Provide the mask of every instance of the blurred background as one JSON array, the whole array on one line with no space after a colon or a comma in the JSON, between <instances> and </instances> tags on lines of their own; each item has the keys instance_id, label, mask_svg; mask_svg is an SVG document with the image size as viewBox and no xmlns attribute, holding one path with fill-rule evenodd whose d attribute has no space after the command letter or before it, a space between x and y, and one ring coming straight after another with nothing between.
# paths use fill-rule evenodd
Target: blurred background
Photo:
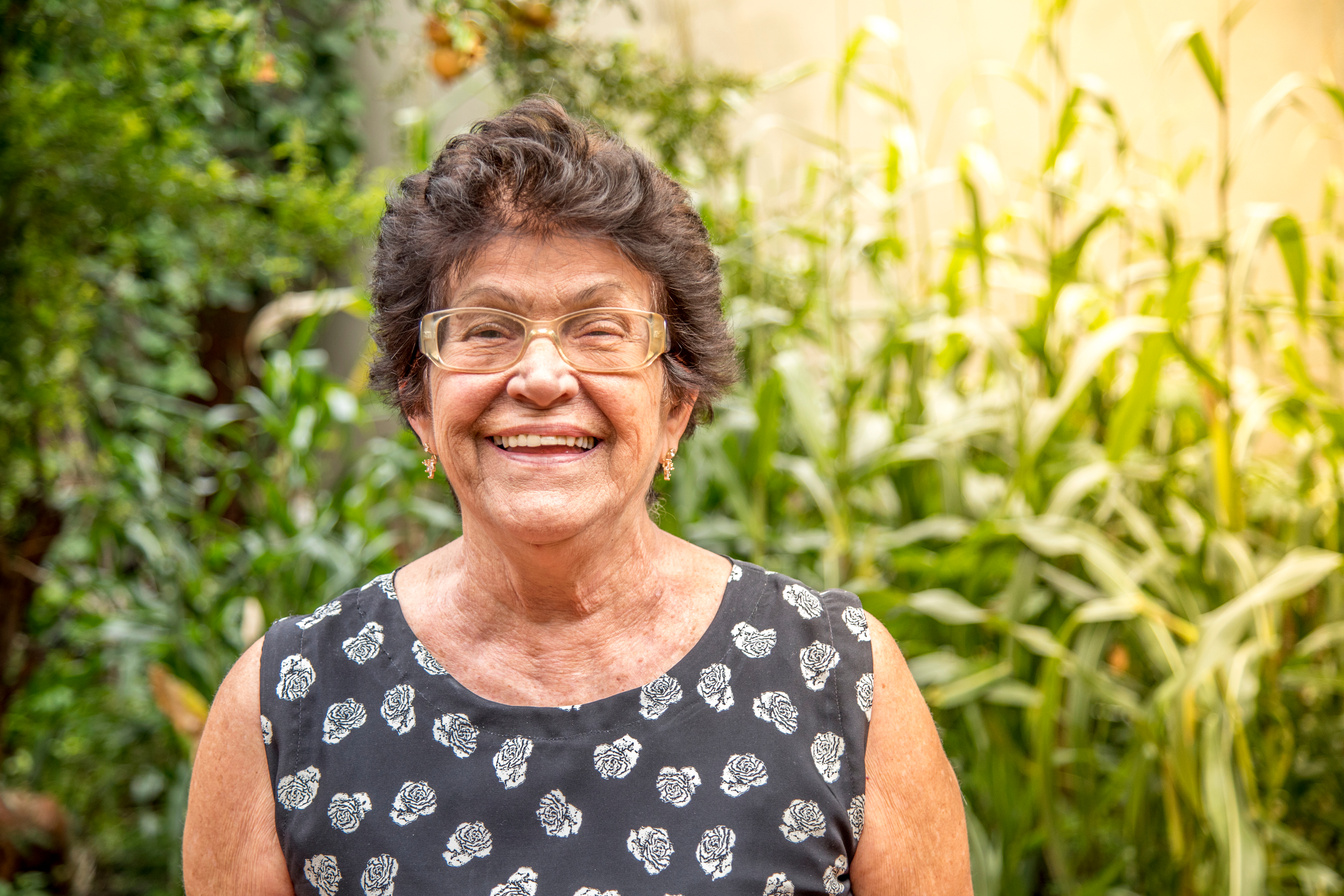
<instances>
[{"instance_id":1,"label":"blurred background","mask_svg":"<svg viewBox=\"0 0 1344 896\"><path fill-rule=\"evenodd\" d=\"M417 443L367 389L367 258L385 192L470 122L538 90L626 135L691 188L718 246L745 379L685 449L658 513L662 525L704 546L859 595L896 635L932 708L966 796L976 894L1344 894L1344 298L1340 295L1344 165L1344 7L1333 0L840 0L823 4L752 0L270 0L4 0L0 24L0 894L178 894L180 836L191 761L211 695L237 656L278 617L305 610L454 536L458 522L445 486L423 480Z\"/></svg>"}]
</instances>

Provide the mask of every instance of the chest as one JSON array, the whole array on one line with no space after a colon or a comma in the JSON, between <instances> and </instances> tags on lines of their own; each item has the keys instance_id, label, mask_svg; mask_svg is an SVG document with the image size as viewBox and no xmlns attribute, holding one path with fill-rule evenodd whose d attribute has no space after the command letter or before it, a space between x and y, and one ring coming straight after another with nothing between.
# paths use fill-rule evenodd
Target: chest
<instances>
[{"instance_id":1,"label":"chest","mask_svg":"<svg viewBox=\"0 0 1344 896\"><path fill-rule=\"evenodd\" d=\"M603 896L643 893L784 893L843 893L862 818L864 720L855 691L871 664L857 643L834 648L836 663L809 668L803 659L831 626L801 619L792 606L738 600L667 674L605 699L566 708L498 705L465 688L391 618L344 610L287 641L278 635L263 658L263 712L275 716L268 753L277 794L276 823L298 892L339 893L446 892L495 896ZM309 661L313 675L301 695L283 699L284 663L295 655ZM371 621L382 630L377 653L352 649Z\"/></svg>"}]
</instances>

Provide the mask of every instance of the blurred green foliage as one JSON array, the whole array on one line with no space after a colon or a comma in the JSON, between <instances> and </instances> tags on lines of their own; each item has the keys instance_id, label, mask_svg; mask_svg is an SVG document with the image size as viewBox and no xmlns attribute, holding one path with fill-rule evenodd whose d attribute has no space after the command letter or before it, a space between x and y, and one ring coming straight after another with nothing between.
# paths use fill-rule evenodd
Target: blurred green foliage
<instances>
[{"instance_id":1,"label":"blurred green foliage","mask_svg":"<svg viewBox=\"0 0 1344 896\"><path fill-rule=\"evenodd\" d=\"M355 117L361 106L351 67L357 38L377 28L377 2L182 0L14 0L0 11L0 341L0 781L6 787L56 795L72 825L71 861L0 883L19 892L178 893L180 836L199 703L263 626L413 557L458 528L450 500L421 479L415 443L362 388L362 367L349 382L336 377L313 339L322 322L302 308L362 310L358 284L389 175L362 170ZM648 141L670 166L687 157L684 141L723 148L721 90L744 79L702 75L616 42L569 43L544 26L518 33L513 4L486 2L437 10L453 28L488 28L493 69L506 99L543 86L559 71L571 106L611 121L656 105L660 113Z\"/></svg>"},{"instance_id":2,"label":"blurred green foliage","mask_svg":"<svg viewBox=\"0 0 1344 896\"><path fill-rule=\"evenodd\" d=\"M330 517L366 511L377 500L366 482L317 474L315 454L334 442L352 452L347 436L364 411L309 352L295 351L290 368L273 365L255 385L244 362L243 337L254 313L281 291L347 284L360 270L359 242L368 240L381 203L381 185L366 186L355 151L353 116L359 105L348 60L372 6L335 9L321 1L278 4L37 0L6 3L0 21L0 469L0 588L6 625L0 631L0 686L6 696L34 676L3 722L5 786L48 791L58 797L73 824L74 857L48 884L104 892L173 892L189 755L151 699L145 670L154 661L209 695L239 650L239 599L255 593L271 615L305 604L310 588L353 577L364 562L390 562L390 533L374 521L356 534ZM393 445L375 456L385 465L401 456ZM346 511L304 513L331 500Z\"/></svg>"}]
</instances>

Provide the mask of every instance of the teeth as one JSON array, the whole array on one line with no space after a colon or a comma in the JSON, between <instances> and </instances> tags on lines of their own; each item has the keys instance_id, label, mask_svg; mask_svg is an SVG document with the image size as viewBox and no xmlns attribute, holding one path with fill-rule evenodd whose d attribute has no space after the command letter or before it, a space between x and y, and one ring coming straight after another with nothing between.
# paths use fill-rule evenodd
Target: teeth
<instances>
[{"instance_id":1,"label":"teeth","mask_svg":"<svg viewBox=\"0 0 1344 896\"><path fill-rule=\"evenodd\" d=\"M585 436L561 436L525 434L521 435L497 436L492 437L492 441L499 447L509 449L519 447L565 446L570 447L577 447L584 450L591 449L595 443L594 437Z\"/></svg>"}]
</instances>

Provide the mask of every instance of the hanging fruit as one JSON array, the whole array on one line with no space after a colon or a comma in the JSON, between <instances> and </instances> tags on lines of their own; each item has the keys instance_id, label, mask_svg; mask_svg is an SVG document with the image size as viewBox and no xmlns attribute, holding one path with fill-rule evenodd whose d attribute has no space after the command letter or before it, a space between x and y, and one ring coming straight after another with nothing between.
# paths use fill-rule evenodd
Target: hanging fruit
<instances>
[{"instance_id":1,"label":"hanging fruit","mask_svg":"<svg viewBox=\"0 0 1344 896\"><path fill-rule=\"evenodd\" d=\"M254 83L276 83L278 79L275 54L267 51L261 58L252 78Z\"/></svg>"},{"instance_id":2,"label":"hanging fruit","mask_svg":"<svg viewBox=\"0 0 1344 896\"><path fill-rule=\"evenodd\" d=\"M532 33L549 29L555 20L554 12L549 4L540 0L528 0L518 3L507 0L500 5L509 18L507 34L511 42L518 44L523 43Z\"/></svg>"},{"instance_id":3,"label":"hanging fruit","mask_svg":"<svg viewBox=\"0 0 1344 896\"><path fill-rule=\"evenodd\" d=\"M540 0L530 0L530 2L514 3L506 3L506 8L511 18L528 27L537 30L547 29L554 23L554 14L549 4Z\"/></svg>"},{"instance_id":4,"label":"hanging fruit","mask_svg":"<svg viewBox=\"0 0 1344 896\"><path fill-rule=\"evenodd\" d=\"M469 21L452 29L446 22L432 15L426 18L425 27L426 36L433 46L430 61L431 70L445 83L451 82L480 62L485 56L485 36L483 30L475 23Z\"/></svg>"}]
</instances>

